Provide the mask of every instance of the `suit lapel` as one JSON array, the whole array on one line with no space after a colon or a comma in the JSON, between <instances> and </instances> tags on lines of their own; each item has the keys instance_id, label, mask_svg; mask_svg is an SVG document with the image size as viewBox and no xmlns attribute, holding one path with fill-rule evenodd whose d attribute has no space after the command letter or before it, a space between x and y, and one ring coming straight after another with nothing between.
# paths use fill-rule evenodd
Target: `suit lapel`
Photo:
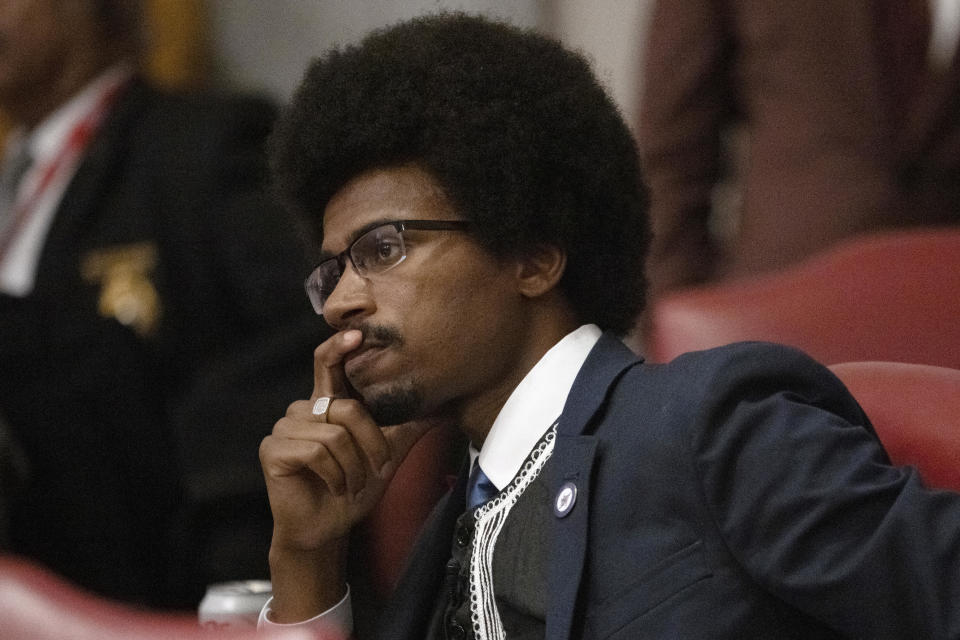
<instances>
[{"instance_id":1,"label":"suit lapel","mask_svg":"<svg viewBox=\"0 0 960 640\"><path fill-rule=\"evenodd\" d=\"M99 203L105 191L111 187L111 181L118 179L114 168L122 155L129 123L143 103L142 96L147 89L135 83L123 89L111 111L92 140L74 176L64 194L50 230L41 259L37 278L60 280L65 269L72 270L79 269L77 264L61 264L62 260L74 260L77 240L84 225L89 223L91 215L99 209Z\"/></svg>"},{"instance_id":2,"label":"suit lapel","mask_svg":"<svg viewBox=\"0 0 960 640\"><path fill-rule=\"evenodd\" d=\"M551 555L548 574L549 600L546 624L546 637L556 640L566 640L575 634L574 624L579 618L577 601L587 553L592 474L597 452L598 438L590 433L595 417L606 402L608 391L623 372L638 362L638 358L615 337L605 334L591 352L576 378L559 421L557 440L549 466L550 474L548 481L552 498L556 501L563 488L576 487L575 503L563 516L553 510Z\"/></svg>"}]
</instances>

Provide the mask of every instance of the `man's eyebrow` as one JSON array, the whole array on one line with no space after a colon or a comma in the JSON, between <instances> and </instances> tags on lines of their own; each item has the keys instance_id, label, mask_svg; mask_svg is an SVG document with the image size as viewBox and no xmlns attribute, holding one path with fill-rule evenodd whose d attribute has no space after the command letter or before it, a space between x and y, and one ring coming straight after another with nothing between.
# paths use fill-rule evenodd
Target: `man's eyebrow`
<instances>
[{"instance_id":1,"label":"man's eyebrow","mask_svg":"<svg viewBox=\"0 0 960 640\"><path fill-rule=\"evenodd\" d=\"M373 229L383 225L399 222L401 219L387 218L374 220L351 232L348 237L347 247L351 246L355 241L366 233ZM318 260L321 262L340 254L321 249Z\"/></svg>"}]
</instances>

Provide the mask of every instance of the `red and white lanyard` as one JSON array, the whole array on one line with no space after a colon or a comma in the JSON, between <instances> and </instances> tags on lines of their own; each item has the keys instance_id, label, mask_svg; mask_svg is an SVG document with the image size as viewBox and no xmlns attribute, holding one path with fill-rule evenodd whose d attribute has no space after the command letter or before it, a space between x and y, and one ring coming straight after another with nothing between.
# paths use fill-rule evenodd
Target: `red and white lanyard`
<instances>
[{"instance_id":1,"label":"red and white lanyard","mask_svg":"<svg viewBox=\"0 0 960 640\"><path fill-rule=\"evenodd\" d=\"M45 193L58 176L75 168L78 162L121 91L128 83L128 78L123 78L104 89L90 112L74 126L56 154L48 163L38 169L40 172L34 188L25 198L18 199L10 222L0 235L0 264L6 258L7 252L18 235L31 219Z\"/></svg>"}]
</instances>

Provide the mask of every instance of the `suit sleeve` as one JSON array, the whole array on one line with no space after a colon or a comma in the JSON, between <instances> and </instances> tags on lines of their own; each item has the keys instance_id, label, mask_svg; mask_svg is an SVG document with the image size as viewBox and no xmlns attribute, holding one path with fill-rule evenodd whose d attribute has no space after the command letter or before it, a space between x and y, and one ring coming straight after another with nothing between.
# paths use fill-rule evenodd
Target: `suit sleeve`
<instances>
[{"instance_id":1,"label":"suit sleeve","mask_svg":"<svg viewBox=\"0 0 960 640\"><path fill-rule=\"evenodd\" d=\"M651 194L650 216L654 235L649 255L648 274L653 294L701 282L710 276L716 252L708 227L713 189L721 175L721 139L733 111L729 83L730 42L725 29L725 18L717 0L662 0L655 4L647 36L638 129L641 163Z\"/></svg>"},{"instance_id":2,"label":"suit sleeve","mask_svg":"<svg viewBox=\"0 0 960 640\"><path fill-rule=\"evenodd\" d=\"M848 637L889 638L960 638L960 495L925 489L915 469L892 466L862 411L828 370L789 350L744 352L715 373L697 427L694 445L703 491L724 540L740 564L768 591Z\"/></svg>"}]
</instances>

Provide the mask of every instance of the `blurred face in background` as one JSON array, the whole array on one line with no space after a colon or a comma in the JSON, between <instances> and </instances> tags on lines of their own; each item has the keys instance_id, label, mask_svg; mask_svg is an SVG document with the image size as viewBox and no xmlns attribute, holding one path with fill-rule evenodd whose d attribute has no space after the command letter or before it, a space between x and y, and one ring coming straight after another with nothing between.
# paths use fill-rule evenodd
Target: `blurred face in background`
<instances>
[{"instance_id":1,"label":"blurred face in background","mask_svg":"<svg viewBox=\"0 0 960 640\"><path fill-rule=\"evenodd\" d=\"M106 51L93 3L88 0L0 0L0 107L16 120L31 125L58 106L104 68Z\"/></svg>"}]
</instances>

